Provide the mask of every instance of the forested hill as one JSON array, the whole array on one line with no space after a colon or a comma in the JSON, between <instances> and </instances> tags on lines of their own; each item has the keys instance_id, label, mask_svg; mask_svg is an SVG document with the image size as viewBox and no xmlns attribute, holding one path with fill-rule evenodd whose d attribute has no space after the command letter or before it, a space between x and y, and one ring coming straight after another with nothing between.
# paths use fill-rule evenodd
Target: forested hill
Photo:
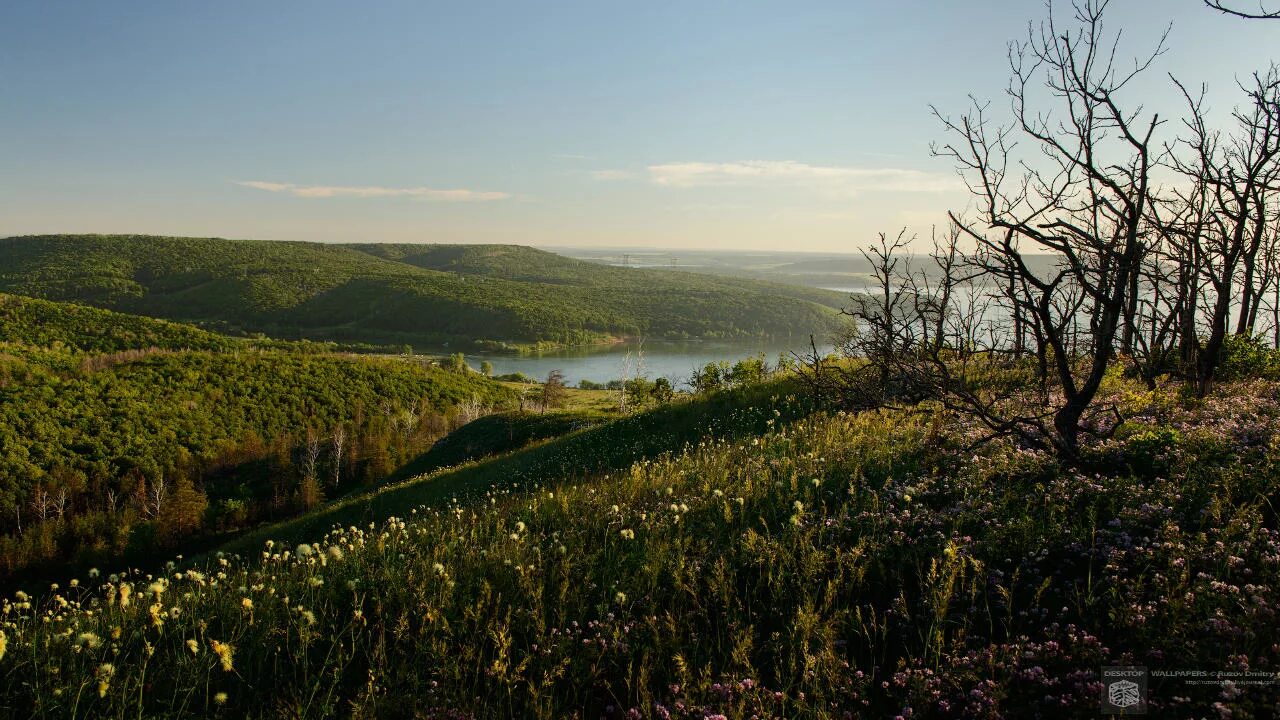
<instances>
[{"instance_id":1,"label":"forested hill","mask_svg":"<svg viewBox=\"0 0 1280 720\"><path fill-rule=\"evenodd\" d=\"M155 348L165 350L228 350L237 343L234 339L185 324L109 311L91 307L0 293L0 342L20 345L98 353Z\"/></svg>"},{"instance_id":2,"label":"forested hill","mask_svg":"<svg viewBox=\"0 0 1280 720\"><path fill-rule=\"evenodd\" d=\"M111 562L238 529L313 507L323 500L380 481L422 453L447 432L485 410L514 404L514 393L477 373L454 373L415 362L326 352L319 344L228 338L187 325L76 305L0 294L0 583L13 574L68 562Z\"/></svg>"},{"instance_id":3,"label":"forested hill","mask_svg":"<svg viewBox=\"0 0 1280 720\"><path fill-rule=\"evenodd\" d=\"M610 268L520 246L354 245L141 236L59 235L0 239L0 291L57 300L68 300L131 313L193 322L218 329L265 333L279 337L421 345L476 343L587 342L609 336L644 334L653 338L799 337L833 328L837 309L847 299L838 293L764 282L669 271Z\"/></svg>"}]
</instances>

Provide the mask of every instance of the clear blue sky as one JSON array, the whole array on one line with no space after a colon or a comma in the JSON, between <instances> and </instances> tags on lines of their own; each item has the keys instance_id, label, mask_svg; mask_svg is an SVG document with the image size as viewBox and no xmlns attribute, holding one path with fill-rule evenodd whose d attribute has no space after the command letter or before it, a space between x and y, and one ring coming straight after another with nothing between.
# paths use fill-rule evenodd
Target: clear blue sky
<instances>
[{"instance_id":1,"label":"clear blue sky","mask_svg":"<svg viewBox=\"0 0 1280 720\"><path fill-rule=\"evenodd\" d=\"M646 2L642 3L562 2L133 2L10 0L0 5L0 235L45 232L131 232L331 241L512 242L524 244L830 250L850 249L878 229L926 226L965 201L946 162L929 157L928 143L941 137L928 105L962 111L969 92L1004 103L1005 45L1045 12L1040 2ZM1198 0L1114 0L1110 18L1134 51L1143 50L1172 21L1171 48L1143 90L1156 107L1169 100L1165 71L1194 83L1209 82L1214 106L1230 108L1234 77L1263 66L1280 44L1280 24L1233 20L1206 10Z\"/></svg>"}]
</instances>

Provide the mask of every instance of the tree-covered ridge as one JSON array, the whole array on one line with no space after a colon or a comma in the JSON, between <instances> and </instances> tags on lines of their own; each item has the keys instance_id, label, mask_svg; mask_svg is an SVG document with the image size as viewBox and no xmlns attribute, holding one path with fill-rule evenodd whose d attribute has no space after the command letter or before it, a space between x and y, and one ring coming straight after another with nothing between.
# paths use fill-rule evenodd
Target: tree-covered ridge
<instances>
[{"instance_id":1,"label":"tree-covered ridge","mask_svg":"<svg viewBox=\"0 0 1280 720\"><path fill-rule=\"evenodd\" d=\"M235 345L235 340L190 325L108 311L92 307L5 294L0 294L0 342L44 348L62 347L83 352L100 353L146 348L208 350L227 350Z\"/></svg>"},{"instance_id":2,"label":"tree-covered ridge","mask_svg":"<svg viewBox=\"0 0 1280 720\"><path fill-rule=\"evenodd\" d=\"M515 246L341 246L312 243L132 236L62 235L0 239L0 291L78 302L121 311L289 338L428 345L463 342L529 343L543 341L578 343L622 335L681 338L786 337L831 328L841 295L813 289L665 271L610 268Z\"/></svg>"},{"instance_id":3,"label":"tree-covered ridge","mask_svg":"<svg viewBox=\"0 0 1280 720\"><path fill-rule=\"evenodd\" d=\"M322 352L318 346L227 338L194 327L61 303L0 295L0 574L62 560L100 561L130 551L144 553L156 538L172 542L209 531L228 531L314 506L324 498L383 478L418 455L457 424L488 408L512 404L513 392L475 373L455 373L404 361Z\"/></svg>"}]
</instances>

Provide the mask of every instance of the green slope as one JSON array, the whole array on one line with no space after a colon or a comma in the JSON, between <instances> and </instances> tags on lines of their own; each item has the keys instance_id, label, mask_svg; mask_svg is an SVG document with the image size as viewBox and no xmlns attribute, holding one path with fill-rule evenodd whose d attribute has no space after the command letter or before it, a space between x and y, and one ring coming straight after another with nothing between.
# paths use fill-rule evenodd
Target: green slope
<instances>
[{"instance_id":1,"label":"green slope","mask_svg":"<svg viewBox=\"0 0 1280 720\"><path fill-rule=\"evenodd\" d=\"M653 338L798 337L832 328L842 295L807 288L665 271L610 268L518 246L362 245L343 246L308 243L136 236L60 235L0 239L0 291L57 300L68 300L121 311L198 323L220 329L263 332L280 337L427 345L484 341L525 344L543 341L581 344L608 336L643 334Z\"/></svg>"},{"instance_id":2,"label":"green slope","mask_svg":"<svg viewBox=\"0 0 1280 720\"><path fill-rule=\"evenodd\" d=\"M1113 396L1149 408L1091 454L1089 472L1074 471L1003 441L972 446L977 429L936 408L814 415L701 413L723 421L715 437L658 458L641 451L652 429L636 417L390 490L369 510L395 516L378 525L353 512L328 516L336 526L279 527L230 552L156 574L142 569L29 588L6 605L7 652L0 667L0 713L16 717L173 717L676 718L1096 718L1103 667L1140 664L1152 668L1221 668L1254 684L1188 683L1174 673L1150 674L1152 717L1274 717L1280 691L1274 681L1280 632L1273 600L1280 578L1274 515L1280 467L1275 451L1280 419L1276 385L1254 381L1230 389L1219 402L1185 405L1168 389L1148 393L1121 379ZM607 463L591 458L592 438L621 440L634 433L637 446L614 442Z\"/></svg>"},{"instance_id":3,"label":"green slope","mask_svg":"<svg viewBox=\"0 0 1280 720\"><path fill-rule=\"evenodd\" d=\"M499 408L514 403L513 391L476 373L458 374L405 361L325 352L322 345L228 338L195 327L70 304L0 295L0 576L68 561L95 562L154 553L155 539L190 540L210 532L228 533L264 520L284 517L316 505L321 493L338 496L385 478L459 423L460 404ZM156 491L178 498L181 483L187 482L190 511L181 517L152 508ZM307 462L308 437L316 439L315 461Z\"/></svg>"},{"instance_id":4,"label":"green slope","mask_svg":"<svg viewBox=\"0 0 1280 720\"><path fill-rule=\"evenodd\" d=\"M64 348L86 352L100 353L152 348L171 350L228 350L236 345L234 339L185 324L108 311L92 307L5 294L0 294L0 342L38 347Z\"/></svg>"}]
</instances>

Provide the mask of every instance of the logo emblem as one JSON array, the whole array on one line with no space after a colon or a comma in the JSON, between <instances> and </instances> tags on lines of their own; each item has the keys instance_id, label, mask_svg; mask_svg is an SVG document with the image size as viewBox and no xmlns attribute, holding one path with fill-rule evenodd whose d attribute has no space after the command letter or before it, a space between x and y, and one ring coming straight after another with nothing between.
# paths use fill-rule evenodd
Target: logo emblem
<instances>
[{"instance_id":1,"label":"logo emblem","mask_svg":"<svg viewBox=\"0 0 1280 720\"><path fill-rule=\"evenodd\" d=\"M1115 706L1119 708L1128 708L1138 704L1140 701L1139 687L1137 683L1126 680L1118 680L1109 685L1108 690L1108 699Z\"/></svg>"},{"instance_id":2,"label":"logo emblem","mask_svg":"<svg viewBox=\"0 0 1280 720\"><path fill-rule=\"evenodd\" d=\"M1102 688L1101 699L1101 710L1103 714L1118 715L1134 715L1147 714L1146 700L1148 677L1147 668L1139 666L1109 666L1102 668L1101 677Z\"/></svg>"}]
</instances>

